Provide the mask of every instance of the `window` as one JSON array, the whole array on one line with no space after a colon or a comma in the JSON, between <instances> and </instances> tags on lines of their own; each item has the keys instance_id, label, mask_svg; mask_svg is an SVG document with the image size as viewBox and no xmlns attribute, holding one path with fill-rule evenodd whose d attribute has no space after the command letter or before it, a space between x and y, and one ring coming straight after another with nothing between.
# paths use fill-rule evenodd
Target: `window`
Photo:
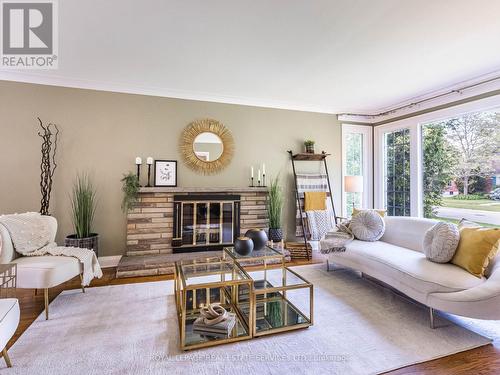
<instances>
[{"instance_id":1,"label":"window","mask_svg":"<svg viewBox=\"0 0 500 375\"><path fill-rule=\"evenodd\" d=\"M421 128L422 135L423 205L424 216L447 221L457 222L464 218L489 225L500 224L500 193L498 202L490 194L497 188L496 181L496 176L500 171L500 109L467 113L459 116L423 124Z\"/></svg>"},{"instance_id":2,"label":"window","mask_svg":"<svg viewBox=\"0 0 500 375\"><path fill-rule=\"evenodd\" d=\"M500 172L500 95L498 95L411 117L374 127L374 208L387 208L389 215L412 216L435 218L446 221L457 222L462 218L492 226L500 226L500 190L498 183Z\"/></svg>"},{"instance_id":3,"label":"window","mask_svg":"<svg viewBox=\"0 0 500 375\"><path fill-rule=\"evenodd\" d=\"M343 177L342 181L343 191L343 203L342 216L347 217L351 215L353 207L360 208L372 208L372 202L372 128L369 126L361 126L342 124L342 131L343 157ZM361 176L363 184L362 189L358 188L356 192L350 192L346 191L345 180L345 176Z\"/></svg>"},{"instance_id":4,"label":"window","mask_svg":"<svg viewBox=\"0 0 500 375\"><path fill-rule=\"evenodd\" d=\"M385 188L385 207L389 216L410 216L410 133L409 129L403 129L386 133L384 144L385 150L384 154Z\"/></svg>"}]
</instances>

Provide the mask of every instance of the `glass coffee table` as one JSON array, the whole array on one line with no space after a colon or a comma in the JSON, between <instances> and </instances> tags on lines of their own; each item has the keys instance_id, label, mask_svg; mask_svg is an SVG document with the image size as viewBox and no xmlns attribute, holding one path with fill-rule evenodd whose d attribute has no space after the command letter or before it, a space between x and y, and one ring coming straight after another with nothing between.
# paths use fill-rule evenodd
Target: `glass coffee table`
<instances>
[{"instance_id":1,"label":"glass coffee table","mask_svg":"<svg viewBox=\"0 0 500 375\"><path fill-rule=\"evenodd\" d=\"M180 347L183 351L245 340L260 336L309 327L313 324L313 285L294 271L285 266L284 257L279 251L270 248L254 251L250 256L242 256L236 253L232 247L224 248L222 258L216 257L176 262L175 273L175 295L180 335ZM194 321L200 316L200 309L211 303L219 303L227 310L236 315L236 324L229 334L223 337L201 335L193 330ZM256 261L264 266L256 269L244 268L245 264L255 265ZM277 262L276 267L269 264L271 259Z\"/></svg>"}]
</instances>

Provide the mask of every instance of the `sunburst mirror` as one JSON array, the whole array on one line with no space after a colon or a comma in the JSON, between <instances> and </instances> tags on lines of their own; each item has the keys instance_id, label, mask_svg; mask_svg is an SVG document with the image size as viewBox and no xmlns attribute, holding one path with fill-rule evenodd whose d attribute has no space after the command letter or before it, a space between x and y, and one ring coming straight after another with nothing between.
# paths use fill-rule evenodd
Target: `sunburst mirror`
<instances>
[{"instance_id":1,"label":"sunburst mirror","mask_svg":"<svg viewBox=\"0 0 500 375\"><path fill-rule=\"evenodd\" d=\"M227 166L231 161L234 151L234 141L231 132L221 123L212 119L197 120L189 124L184 130L180 139L180 151L188 167L198 172L205 174L214 174L219 172Z\"/></svg>"}]
</instances>

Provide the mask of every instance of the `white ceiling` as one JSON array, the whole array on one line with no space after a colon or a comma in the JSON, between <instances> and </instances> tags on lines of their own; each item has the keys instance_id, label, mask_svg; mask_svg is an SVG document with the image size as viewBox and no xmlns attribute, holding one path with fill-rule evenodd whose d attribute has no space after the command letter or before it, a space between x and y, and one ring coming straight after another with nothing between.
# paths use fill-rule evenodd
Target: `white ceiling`
<instances>
[{"instance_id":1,"label":"white ceiling","mask_svg":"<svg viewBox=\"0 0 500 375\"><path fill-rule=\"evenodd\" d=\"M500 69L500 0L301 0L209 0L141 0L59 0L59 69L52 71L0 71L0 79L14 80L115 91L223 102L334 113L347 112L376 112L417 96Z\"/></svg>"}]
</instances>

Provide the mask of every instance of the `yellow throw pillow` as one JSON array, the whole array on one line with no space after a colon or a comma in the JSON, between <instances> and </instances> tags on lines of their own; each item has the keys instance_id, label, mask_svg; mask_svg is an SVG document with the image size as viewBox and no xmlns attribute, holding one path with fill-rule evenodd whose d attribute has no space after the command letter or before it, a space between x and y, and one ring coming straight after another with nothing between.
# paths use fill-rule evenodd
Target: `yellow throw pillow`
<instances>
[{"instance_id":1,"label":"yellow throw pillow","mask_svg":"<svg viewBox=\"0 0 500 375\"><path fill-rule=\"evenodd\" d=\"M382 209L373 209L375 210L367 209L361 209L353 208L352 216L354 217L355 216L359 213L363 211L374 211L378 213L382 218L386 216L386 210Z\"/></svg>"},{"instance_id":2,"label":"yellow throw pillow","mask_svg":"<svg viewBox=\"0 0 500 375\"><path fill-rule=\"evenodd\" d=\"M462 222L459 224L460 240L454 256L450 262L466 270L477 277L482 277L489 263L495 256L499 250L500 244L500 228L490 228L475 226L469 222Z\"/></svg>"}]
</instances>

